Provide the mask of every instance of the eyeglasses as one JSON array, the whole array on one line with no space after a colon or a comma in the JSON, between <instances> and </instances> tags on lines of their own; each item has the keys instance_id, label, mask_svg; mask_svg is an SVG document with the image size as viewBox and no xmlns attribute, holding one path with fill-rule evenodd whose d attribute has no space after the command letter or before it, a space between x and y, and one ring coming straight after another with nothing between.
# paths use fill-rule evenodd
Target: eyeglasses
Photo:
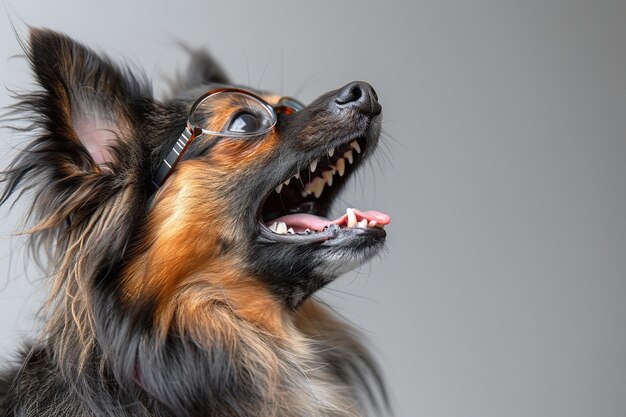
<instances>
[{"instance_id":1,"label":"eyeglasses","mask_svg":"<svg viewBox=\"0 0 626 417\"><path fill-rule=\"evenodd\" d=\"M270 131L277 124L277 114L289 115L302 109L304 105L295 99L288 97L284 97L273 107L260 97L246 90L235 88L219 88L210 91L201 96L192 106L189 113L186 126L170 152L159 166L152 180L154 191L162 186L193 141L200 136L205 135L213 136L217 139L224 138L243 139L262 136ZM232 112L224 111L231 108ZM224 114L228 116L219 117Z\"/></svg>"}]
</instances>

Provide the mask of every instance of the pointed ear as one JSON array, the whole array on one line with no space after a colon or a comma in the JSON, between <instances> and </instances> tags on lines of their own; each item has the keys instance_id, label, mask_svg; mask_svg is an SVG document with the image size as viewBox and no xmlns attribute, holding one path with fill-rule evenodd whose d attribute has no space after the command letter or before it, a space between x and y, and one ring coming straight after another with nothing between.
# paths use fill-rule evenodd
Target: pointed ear
<instances>
[{"instance_id":1,"label":"pointed ear","mask_svg":"<svg viewBox=\"0 0 626 417\"><path fill-rule=\"evenodd\" d=\"M19 199L25 191L33 192L33 201L28 216L38 221L31 232L43 241L59 230L82 227L95 229L101 225L88 222L96 217L94 213L115 212L115 230L123 230L124 223L131 215L128 207L139 207L144 201L150 174L150 137L162 137L154 134L154 130L147 133L144 121L152 115L157 104L152 100L150 90L127 71L123 70L101 56L64 35L49 30L31 29L28 43L24 48L40 88L32 92L16 95L18 101L13 108L11 120L20 120L28 125L16 127L30 136L29 141L15 157L6 170L0 172L0 185L4 185L0 195L0 206L13 196ZM107 229L103 228L89 235L95 242L94 247L107 241L101 238L104 230L114 230L110 221Z\"/></svg>"},{"instance_id":2,"label":"pointed ear","mask_svg":"<svg viewBox=\"0 0 626 417\"><path fill-rule=\"evenodd\" d=\"M180 41L180 46L189 54L190 60L186 71L177 77L177 80L172 83L172 91L174 95L198 86L210 84L230 84L229 78L223 69L206 49L194 49Z\"/></svg>"},{"instance_id":3,"label":"pointed ear","mask_svg":"<svg viewBox=\"0 0 626 417\"><path fill-rule=\"evenodd\" d=\"M106 58L98 55L88 48L64 35L50 30L31 28L30 33L30 40L26 50L37 80L44 91L29 103L34 104L40 123L53 136L73 143L85 151L83 155L94 168L115 162L116 146L120 138L130 138L138 123L135 108L138 100L151 97L151 92L145 82L141 82L128 71L118 67Z\"/></svg>"}]
</instances>

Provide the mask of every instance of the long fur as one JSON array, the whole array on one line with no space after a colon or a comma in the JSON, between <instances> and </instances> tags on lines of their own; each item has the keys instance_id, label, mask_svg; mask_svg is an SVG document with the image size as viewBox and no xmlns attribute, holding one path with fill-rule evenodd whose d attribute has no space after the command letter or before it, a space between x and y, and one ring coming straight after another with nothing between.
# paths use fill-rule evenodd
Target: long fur
<instances>
[{"instance_id":1,"label":"long fur","mask_svg":"<svg viewBox=\"0 0 626 417\"><path fill-rule=\"evenodd\" d=\"M175 98L164 102L156 101L146 80L65 36L49 30L32 29L25 49L39 89L19 96L10 116L26 122L32 137L0 177L4 185L0 204L27 194L32 199L30 237L35 252L46 254L50 291L42 316L45 325L41 333L0 376L0 415L13 417L40 416L274 416L343 417L364 415L370 407L378 414L386 408L387 399L379 370L357 334L320 303L306 296L290 309L251 266L249 251L239 219L227 218L233 204L225 190L268 161L258 148L245 167L240 159L249 149L229 149L227 143L211 152L211 159L193 160L194 150L168 186L152 197L148 186L153 171L184 126L190 93L216 82L226 83L226 75L205 52L195 52L186 82L175 85ZM215 179L210 184L201 182L207 177Z\"/></svg>"}]
</instances>

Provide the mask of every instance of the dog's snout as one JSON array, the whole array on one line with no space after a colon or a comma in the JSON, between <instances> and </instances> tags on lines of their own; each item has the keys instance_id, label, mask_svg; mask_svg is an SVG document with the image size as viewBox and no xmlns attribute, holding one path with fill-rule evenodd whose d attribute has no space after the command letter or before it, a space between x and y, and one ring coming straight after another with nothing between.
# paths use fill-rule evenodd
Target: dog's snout
<instances>
[{"instance_id":1,"label":"dog's snout","mask_svg":"<svg viewBox=\"0 0 626 417\"><path fill-rule=\"evenodd\" d=\"M371 115L376 115L381 113L381 106L378 102L378 97L375 91L371 85L365 82L359 81L350 83L338 90L334 98L334 104L341 109L353 109Z\"/></svg>"}]
</instances>

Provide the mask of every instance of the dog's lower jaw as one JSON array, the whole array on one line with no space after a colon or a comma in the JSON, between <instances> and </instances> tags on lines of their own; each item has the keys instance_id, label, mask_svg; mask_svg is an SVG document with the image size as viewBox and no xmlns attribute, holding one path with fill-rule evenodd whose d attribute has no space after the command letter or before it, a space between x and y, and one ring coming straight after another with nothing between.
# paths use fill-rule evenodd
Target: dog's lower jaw
<instances>
[{"instance_id":1,"label":"dog's lower jaw","mask_svg":"<svg viewBox=\"0 0 626 417\"><path fill-rule=\"evenodd\" d=\"M373 250L368 253L357 252L331 255L325 258L320 260L314 270L314 275L328 277L326 281L331 282L342 275L356 269L366 261L377 253L377 250Z\"/></svg>"},{"instance_id":2,"label":"dog's lower jaw","mask_svg":"<svg viewBox=\"0 0 626 417\"><path fill-rule=\"evenodd\" d=\"M343 274L355 269L379 253L384 246L386 235L384 229L348 229L335 227L335 232L330 239L320 242L292 243L280 241L271 242L264 239L258 239L248 257L247 263L253 274L269 288L270 292L279 298L289 310L296 308L316 292Z\"/></svg>"}]
</instances>

